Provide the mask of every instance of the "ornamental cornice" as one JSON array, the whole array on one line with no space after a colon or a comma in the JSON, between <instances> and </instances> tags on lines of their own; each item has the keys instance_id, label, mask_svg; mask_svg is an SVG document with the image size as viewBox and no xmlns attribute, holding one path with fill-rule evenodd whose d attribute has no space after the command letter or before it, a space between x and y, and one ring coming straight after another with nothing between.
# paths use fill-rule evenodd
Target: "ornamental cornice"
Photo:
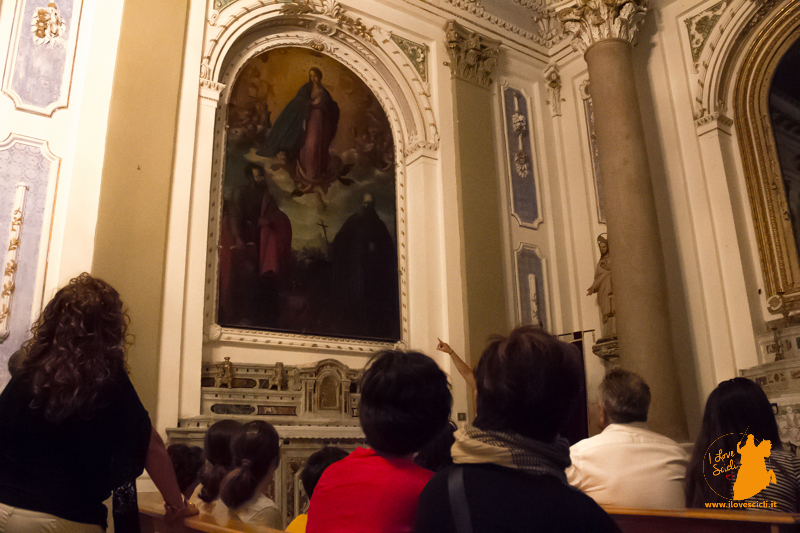
<instances>
[{"instance_id":1,"label":"ornamental cornice","mask_svg":"<svg viewBox=\"0 0 800 533\"><path fill-rule=\"evenodd\" d=\"M445 27L446 37L446 45L450 59L449 65L453 74L458 77L488 88L492 82L491 75L498 63L500 41L494 40L469 30L454 21L449 21Z\"/></svg>"},{"instance_id":2,"label":"ornamental cornice","mask_svg":"<svg viewBox=\"0 0 800 533\"><path fill-rule=\"evenodd\" d=\"M486 10L479 0L445 0L450 4L494 25L548 48L555 46L566 38L553 10L549 8L544 0L515 0L513 1L531 12L531 16L536 28L535 32L528 31L509 21L497 16Z\"/></svg>"},{"instance_id":3,"label":"ornamental cornice","mask_svg":"<svg viewBox=\"0 0 800 533\"><path fill-rule=\"evenodd\" d=\"M648 0L577 0L576 4L560 10L557 15L562 24L564 32L572 37L572 45L575 50L584 54L588 48L598 42L614 39L619 39L627 41L634 45L648 8Z\"/></svg>"}]
</instances>

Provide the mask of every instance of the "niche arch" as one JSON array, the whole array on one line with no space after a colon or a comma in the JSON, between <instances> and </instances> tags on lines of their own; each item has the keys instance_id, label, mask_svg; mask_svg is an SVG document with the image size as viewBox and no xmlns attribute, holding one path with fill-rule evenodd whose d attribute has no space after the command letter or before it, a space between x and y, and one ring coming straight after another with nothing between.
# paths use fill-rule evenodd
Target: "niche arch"
<instances>
[{"instance_id":1,"label":"niche arch","mask_svg":"<svg viewBox=\"0 0 800 533\"><path fill-rule=\"evenodd\" d=\"M753 220L768 308L771 313L787 313L800 310L800 261L790 218L786 195L769 108L771 81L781 59L790 47L800 39L800 3L791 2L772 12L757 29L738 62L738 69L733 77L732 100L733 121L737 132L738 144Z\"/></svg>"},{"instance_id":2,"label":"niche arch","mask_svg":"<svg viewBox=\"0 0 800 533\"><path fill-rule=\"evenodd\" d=\"M204 308L204 328L210 341L261 343L277 347L299 347L370 353L386 347L387 343L257 330L233 329L221 326L215 320L218 262L215 252L219 237L217 230L221 213L221 182L224 170L224 150L227 134L225 127L232 88L250 60L267 52L292 48L306 49L333 59L351 71L370 89L388 118L394 142L397 219L397 247L400 307L400 344L407 343L408 335L406 184L410 164L423 155L436 160L439 143L438 132L430 102L428 86L403 56L390 34L376 28L367 28L360 21L347 15L345 8L334 2L315 9L309 4L273 4L265 7L262 2L240 2L214 13L207 21L206 36L201 64L201 105L214 106L213 127L198 136L197 151L210 148L213 152L210 174L211 199L209 213Z\"/></svg>"}]
</instances>

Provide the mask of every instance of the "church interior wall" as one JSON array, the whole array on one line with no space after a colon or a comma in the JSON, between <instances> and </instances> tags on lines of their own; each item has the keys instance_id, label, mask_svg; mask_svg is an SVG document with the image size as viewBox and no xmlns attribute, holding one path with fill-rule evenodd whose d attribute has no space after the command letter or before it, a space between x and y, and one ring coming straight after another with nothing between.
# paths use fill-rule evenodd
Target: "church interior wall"
<instances>
[{"instance_id":1,"label":"church interior wall","mask_svg":"<svg viewBox=\"0 0 800 533\"><path fill-rule=\"evenodd\" d=\"M90 270L118 287L130 311L135 342L128 355L133 382L160 430L198 412L201 363L220 361L226 356L235 362L305 364L332 356L354 369L364 365L370 355L302 348L272 348L227 342L210 342L203 335L207 217L196 182L198 166L212 157L211 146L195 143L204 113L198 100L198 74L211 9L200 2L84 1L69 106L46 117L16 110L10 97L0 96L0 141L15 133L48 141L51 152L61 159L47 266L37 272L37 285L45 297L82 270ZM428 46L429 102L440 140L438 149L422 149L404 162L407 202L408 347L425 351L452 373L449 358L433 349L439 336L474 364L487 332L508 329L519 321L519 292L514 280L514 252L522 245L535 246L547 261L547 311L552 332L601 330L596 298L585 295L599 257L595 238L607 230L599 218L582 92L588 77L585 62L563 42L548 58L537 45L524 46L485 20L463 15L458 20L504 42L491 89L455 90L443 37L448 13L425 2L374 2L342 6L385 34L392 32ZM759 362L755 341L773 316L766 310L760 262L735 128L700 127L695 123L697 83L729 76L739 67L735 60L724 70L718 57L707 57L713 71L706 76L692 60L686 20L714 6L716 2L677 1L652 5L633 55L662 239L675 351L690 434L695 434L704 400L716 384ZM535 228L523 226L511 215L501 93L504 82L523 91L528 107L543 221ZM590 407L605 368L586 343L587 383ZM558 66L560 113L554 112L544 72L552 65ZM0 3L0 42L10 39L15 4ZM473 409L461 378L454 376L455 413ZM738 1L731 29L743 27L748 4ZM465 189L460 169L472 166L483 174ZM458 123L464 120L493 125L488 134ZM488 100L478 117L469 106ZM478 295L482 284L502 293ZM488 250L492 260L472 270ZM469 315L482 307L486 315Z\"/></svg>"},{"instance_id":2,"label":"church interior wall","mask_svg":"<svg viewBox=\"0 0 800 533\"><path fill-rule=\"evenodd\" d=\"M25 322L0 345L0 388L4 387L8 378L6 366L7 359L27 337L27 329L39 313L42 301L49 299L56 289L81 272L92 268L102 166L113 71L107 67L114 64L117 46L117 32L122 12L122 4L86 0L70 20L69 33L75 40L61 45L67 47L63 59L72 66L58 78L42 80L54 84L65 84L60 94L61 102L56 109L34 112L26 110L6 94L0 95L0 140L36 145L37 152L51 156L54 170L44 185L49 191L29 191L29 194L46 194L45 216L41 223L41 243L24 239L27 229L23 221L22 247L37 247L38 264L29 267L27 286L19 287L18 295L30 290L34 292L31 305L24 309L12 306L12 316L23 316ZM6 2L0 4L0 41L11 44L16 10L21 8L20 3ZM10 45L0 48L0 64L5 65L4 72L9 72L14 62ZM3 213L4 232L9 231L5 223L10 213Z\"/></svg>"},{"instance_id":3,"label":"church interior wall","mask_svg":"<svg viewBox=\"0 0 800 533\"><path fill-rule=\"evenodd\" d=\"M159 348L166 246L181 70L185 37L185 21L188 2L168 2L155 8L148 2L129 1L124 5L110 110L108 118L109 132L107 136L92 271L107 280L118 289L129 309L134 340L128 359L134 383L146 408L153 413L157 412L158 362L162 352ZM142 83L158 88L158 94L142 89Z\"/></svg>"}]
</instances>

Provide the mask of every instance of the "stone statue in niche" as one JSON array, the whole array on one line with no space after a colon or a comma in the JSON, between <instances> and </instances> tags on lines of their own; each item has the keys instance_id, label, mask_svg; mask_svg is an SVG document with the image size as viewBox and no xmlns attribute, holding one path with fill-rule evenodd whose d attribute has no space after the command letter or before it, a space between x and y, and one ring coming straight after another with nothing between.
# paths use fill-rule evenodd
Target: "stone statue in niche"
<instances>
[{"instance_id":1,"label":"stone statue in niche","mask_svg":"<svg viewBox=\"0 0 800 533\"><path fill-rule=\"evenodd\" d=\"M324 410L339 409L339 404L338 383L334 375L326 375L321 378L319 382L319 389L318 404L320 410Z\"/></svg>"},{"instance_id":2,"label":"stone statue in niche","mask_svg":"<svg viewBox=\"0 0 800 533\"><path fill-rule=\"evenodd\" d=\"M231 388L233 387L234 371L233 362L232 364L229 357L225 357L224 362L215 364L218 370L218 387L224 387Z\"/></svg>"},{"instance_id":3,"label":"stone statue in niche","mask_svg":"<svg viewBox=\"0 0 800 533\"><path fill-rule=\"evenodd\" d=\"M595 269L594 281L587 291L587 295L597 294L597 302L601 309L603 324L601 333L601 337L605 339L615 337L616 335L614 317L615 315L613 303L613 291L611 275L611 260L609 251L608 240L602 233L597 239L598 246L601 254L600 259Z\"/></svg>"}]
</instances>

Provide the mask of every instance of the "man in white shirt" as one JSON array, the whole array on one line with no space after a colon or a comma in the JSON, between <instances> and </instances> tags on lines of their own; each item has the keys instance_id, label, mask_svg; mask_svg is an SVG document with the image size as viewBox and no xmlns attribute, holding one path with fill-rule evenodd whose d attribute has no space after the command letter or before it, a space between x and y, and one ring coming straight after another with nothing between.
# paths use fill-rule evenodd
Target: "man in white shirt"
<instances>
[{"instance_id":1,"label":"man in white shirt","mask_svg":"<svg viewBox=\"0 0 800 533\"><path fill-rule=\"evenodd\" d=\"M599 421L603 431L596 436L579 441L570 448L572 464L566 471L569 483L591 497L600 505L629 508L672 509L685 507L683 487L688 456L684 450L672 439L649 430L646 424L651 396L649 387L638 374L615 368L608 373L601 383L599 391Z\"/></svg>"}]
</instances>

